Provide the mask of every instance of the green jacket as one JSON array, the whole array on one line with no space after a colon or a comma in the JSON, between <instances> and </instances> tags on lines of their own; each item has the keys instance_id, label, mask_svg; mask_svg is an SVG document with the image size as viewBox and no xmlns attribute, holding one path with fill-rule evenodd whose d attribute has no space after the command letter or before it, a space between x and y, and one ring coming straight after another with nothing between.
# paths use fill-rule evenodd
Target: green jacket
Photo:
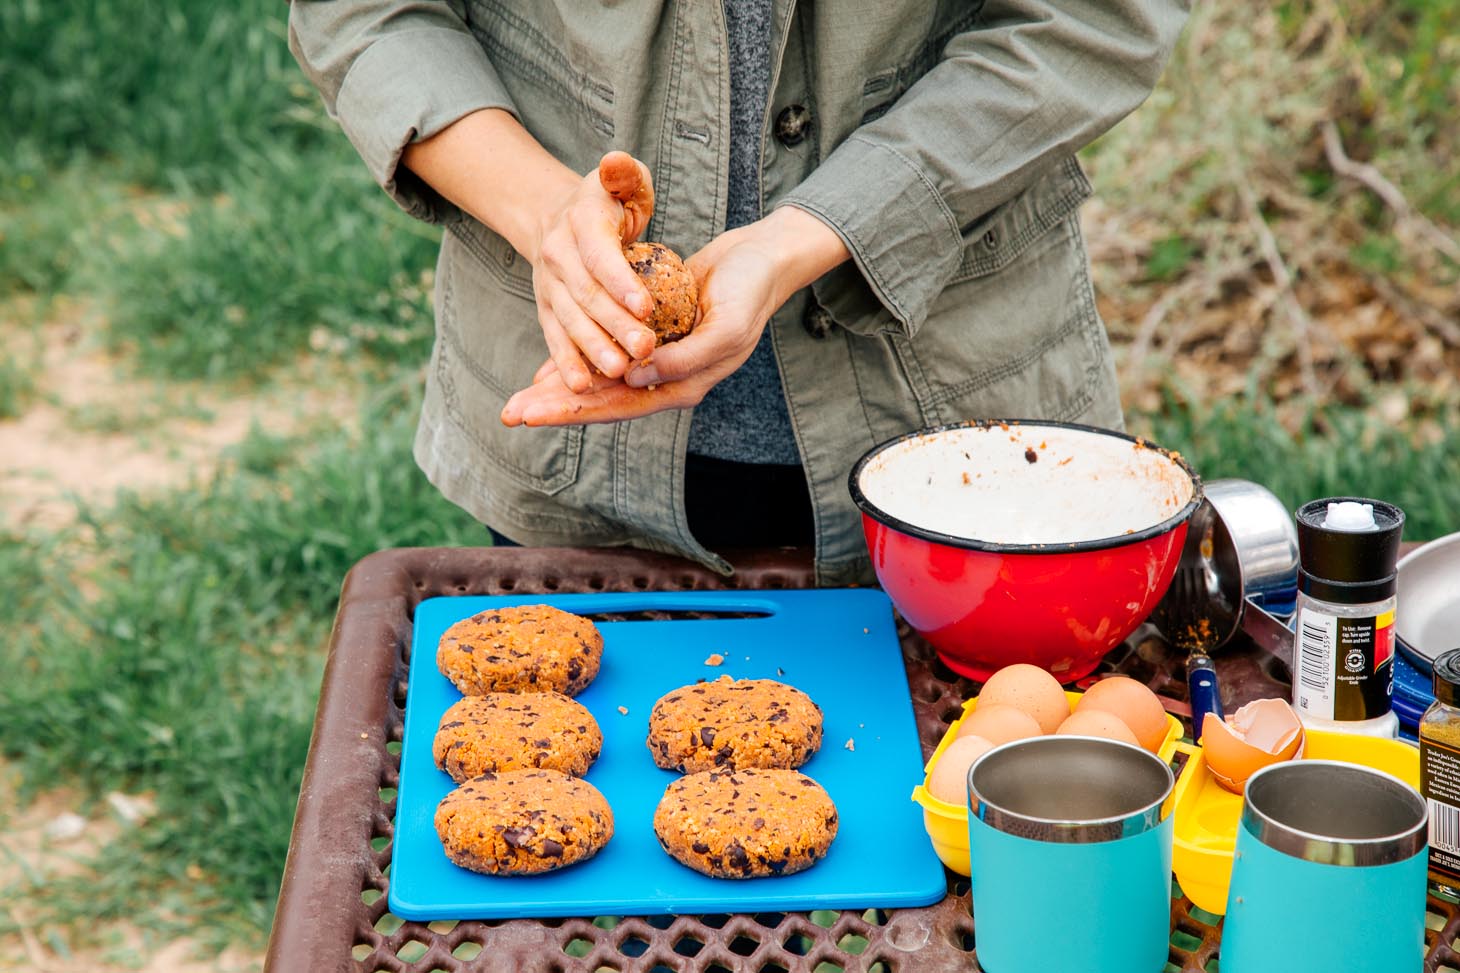
<instances>
[{"instance_id":1,"label":"green jacket","mask_svg":"<svg viewBox=\"0 0 1460 973\"><path fill-rule=\"evenodd\" d=\"M1118 427L1122 420L1110 349L1095 303L1076 210L1091 190L1073 154L1137 106L1153 87L1185 20L1187 0L822 0L799 4L776 0L771 104L762 137L764 209L793 204L823 219L843 238L854 258L788 302L769 324L816 516L818 580L827 585L870 580L866 547L845 480L853 462L875 443L917 427L975 417L1040 417ZM290 47L380 184L408 213L446 226L436 279L437 334L414 453L421 468L448 498L507 535L533 545L633 544L729 567L689 535L683 501L688 410L609 425L530 429L501 427L497 417L509 394L527 385L547 354L532 299L531 267L497 235L447 202L398 165L403 147L484 106L510 110L560 161L588 173L608 149L627 149L653 170L657 207L647 235L689 255L710 241L725 225L729 76L722 0L645 0L604 4L569 0L293 0Z\"/></svg>"}]
</instances>

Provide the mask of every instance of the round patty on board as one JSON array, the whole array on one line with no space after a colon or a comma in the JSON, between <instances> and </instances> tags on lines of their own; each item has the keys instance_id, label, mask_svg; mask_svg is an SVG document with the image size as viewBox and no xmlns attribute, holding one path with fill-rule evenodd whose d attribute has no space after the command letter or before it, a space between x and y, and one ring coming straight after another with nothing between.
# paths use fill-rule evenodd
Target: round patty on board
<instances>
[{"instance_id":1,"label":"round patty on board","mask_svg":"<svg viewBox=\"0 0 1460 973\"><path fill-rule=\"evenodd\" d=\"M553 691L574 697L591 683L600 668L603 647L602 636L590 620L546 605L526 605L486 610L450 626L442 636L437 653L438 669L465 695L479 695L491 692L536 692Z\"/></svg>"},{"instance_id":2,"label":"round patty on board","mask_svg":"<svg viewBox=\"0 0 1460 973\"><path fill-rule=\"evenodd\" d=\"M442 718L433 742L433 755L437 766L459 783L484 773L526 769L551 769L574 776L583 776L602 750L603 736L597 723L585 706L566 696L552 693L490 693L478 696L466 696L448 708Z\"/></svg>"},{"instance_id":3,"label":"round patty on board","mask_svg":"<svg viewBox=\"0 0 1460 973\"><path fill-rule=\"evenodd\" d=\"M484 774L466 782L442 798L435 814L435 826L448 858L460 867L490 875L532 875L554 870L591 858L610 840L614 830L613 814L604 796L588 782L553 770L523 770Z\"/></svg>"},{"instance_id":4,"label":"round patty on board","mask_svg":"<svg viewBox=\"0 0 1460 973\"><path fill-rule=\"evenodd\" d=\"M795 770L750 769L746 770L697 772L671 782L654 813L654 831L663 849L680 863L712 877L745 878L787 875L809 868L825 855L838 831L838 815L832 799L817 782Z\"/></svg>"},{"instance_id":5,"label":"round patty on board","mask_svg":"<svg viewBox=\"0 0 1460 973\"><path fill-rule=\"evenodd\" d=\"M793 769L805 763L820 747L824 723L820 708L801 690L771 679L731 680L724 676L717 681L698 683L670 691L657 701L650 712L647 744L658 767L690 773L714 769L776 768Z\"/></svg>"}]
</instances>

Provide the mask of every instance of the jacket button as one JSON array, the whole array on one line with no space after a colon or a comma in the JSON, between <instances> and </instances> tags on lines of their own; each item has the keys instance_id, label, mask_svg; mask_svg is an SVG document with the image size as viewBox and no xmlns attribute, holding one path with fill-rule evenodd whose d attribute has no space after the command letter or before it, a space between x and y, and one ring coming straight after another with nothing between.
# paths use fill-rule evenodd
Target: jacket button
<instances>
[{"instance_id":1,"label":"jacket button","mask_svg":"<svg viewBox=\"0 0 1460 973\"><path fill-rule=\"evenodd\" d=\"M828 311L813 301L803 316L803 325L807 333L813 338L819 340L824 339L830 334L833 321Z\"/></svg>"},{"instance_id":2,"label":"jacket button","mask_svg":"<svg viewBox=\"0 0 1460 973\"><path fill-rule=\"evenodd\" d=\"M783 109L777 117L774 128L774 133L777 140L786 146L793 146L803 142L809 132L812 120L811 112L803 105L793 104Z\"/></svg>"}]
</instances>

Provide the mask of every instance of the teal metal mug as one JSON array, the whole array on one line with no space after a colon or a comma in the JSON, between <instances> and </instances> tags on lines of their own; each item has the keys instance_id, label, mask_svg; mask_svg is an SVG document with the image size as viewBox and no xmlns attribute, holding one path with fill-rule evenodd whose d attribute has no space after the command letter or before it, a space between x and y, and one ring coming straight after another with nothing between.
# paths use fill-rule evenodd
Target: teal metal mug
<instances>
[{"instance_id":1,"label":"teal metal mug","mask_svg":"<svg viewBox=\"0 0 1460 973\"><path fill-rule=\"evenodd\" d=\"M1267 766L1248 780L1237 840L1220 955L1221 973L1314 973L1346 969L1371 973L1418 973L1424 961L1428 815L1425 801L1413 787L1392 776L1367 767L1333 761L1302 760Z\"/></svg>"},{"instance_id":2,"label":"teal metal mug","mask_svg":"<svg viewBox=\"0 0 1460 973\"><path fill-rule=\"evenodd\" d=\"M977 961L989 973L1159 973L1167 961L1170 930L1172 819L1162 811L1174 784L1170 768L1158 757L1138 747L1102 738L1054 735L1016 741L993 749L974 763L968 774L971 891ZM1051 950L1054 934L1061 945Z\"/></svg>"}]
</instances>

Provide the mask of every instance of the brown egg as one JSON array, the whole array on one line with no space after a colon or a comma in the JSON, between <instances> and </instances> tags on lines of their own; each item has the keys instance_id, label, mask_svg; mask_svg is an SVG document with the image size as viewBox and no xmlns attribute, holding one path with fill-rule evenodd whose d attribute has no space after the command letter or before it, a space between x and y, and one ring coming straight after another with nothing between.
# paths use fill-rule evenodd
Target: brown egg
<instances>
[{"instance_id":1,"label":"brown egg","mask_svg":"<svg viewBox=\"0 0 1460 973\"><path fill-rule=\"evenodd\" d=\"M986 682L979 693L979 705L1000 704L1011 705L1032 716L1045 734L1053 733L1071 713L1069 701L1057 679L1045 670L1033 665L1021 663L1007 666L995 672Z\"/></svg>"},{"instance_id":2,"label":"brown egg","mask_svg":"<svg viewBox=\"0 0 1460 973\"><path fill-rule=\"evenodd\" d=\"M980 736L997 745L1017 740L1041 735L1040 725L1033 717L1014 707L1006 704L994 704L986 706L981 704L964 717L957 734L959 738L971 735Z\"/></svg>"},{"instance_id":3,"label":"brown egg","mask_svg":"<svg viewBox=\"0 0 1460 973\"><path fill-rule=\"evenodd\" d=\"M1117 676L1100 680L1090 687L1076 704L1075 711L1100 710L1112 713L1129 727L1142 747L1154 753L1158 750L1168 730L1169 723L1164 709L1158 697L1148 687L1129 677Z\"/></svg>"},{"instance_id":4,"label":"brown egg","mask_svg":"<svg viewBox=\"0 0 1460 973\"><path fill-rule=\"evenodd\" d=\"M1092 709L1072 713L1059 727L1055 733L1108 738L1138 746L1139 742L1132 730L1114 714L1105 711Z\"/></svg>"},{"instance_id":5,"label":"brown egg","mask_svg":"<svg viewBox=\"0 0 1460 973\"><path fill-rule=\"evenodd\" d=\"M1301 757L1305 741L1304 729L1296 714L1285 700L1275 698L1257 700L1240 708L1224 722L1208 712L1203 720L1201 744L1208 769L1223 788L1238 794L1242 794L1247 781L1253 773L1270 764Z\"/></svg>"},{"instance_id":6,"label":"brown egg","mask_svg":"<svg viewBox=\"0 0 1460 973\"><path fill-rule=\"evenodd\" d=\"M957 737L945 748L929 775L927 789L932 796L947 803L961 806L967 803L967 773L976 760L995 746L990 740L974 735Z\"/></svg>"}]
</instances>

